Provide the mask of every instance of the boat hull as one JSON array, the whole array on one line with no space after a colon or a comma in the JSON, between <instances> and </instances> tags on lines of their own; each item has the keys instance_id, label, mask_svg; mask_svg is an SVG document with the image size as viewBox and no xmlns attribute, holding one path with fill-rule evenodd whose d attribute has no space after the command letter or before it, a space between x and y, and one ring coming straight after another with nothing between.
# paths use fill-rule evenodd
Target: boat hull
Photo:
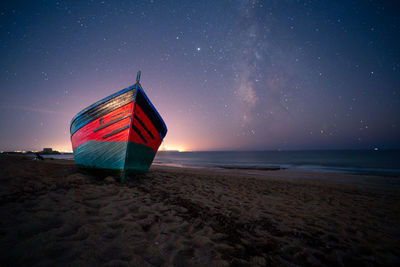
<instances>
[{"instance_id":1,"label":"boat hull","mask_svg":"<svg viewBox=\"0 0 400 267\"><path fill-rule=\"evenodd\" d=\"M74 152L75 163L82 168L112 171L116 173L122 172L124 169L128 172L146 172L150 167L155 156L155 152L150 147L140 144L134 143L129 141L125 142L121 141L87 141L75 149Z\"/></svg>"},{"instance_id":2,"label":"boat hull","mask_svg":"<svg viewBox=\"0 0 400 267\"><path fill-rule=\"evenodd\" d=\"M99 101L80 112L73 119L71 123L71 139L74 155L75 163L82 168L96 170L112 171L121 174L123 178L127 172L146 172L151 165L157 151L167 131L165 124L139 84L133 86L125 89Z\"/></svg>"}]
</instances>

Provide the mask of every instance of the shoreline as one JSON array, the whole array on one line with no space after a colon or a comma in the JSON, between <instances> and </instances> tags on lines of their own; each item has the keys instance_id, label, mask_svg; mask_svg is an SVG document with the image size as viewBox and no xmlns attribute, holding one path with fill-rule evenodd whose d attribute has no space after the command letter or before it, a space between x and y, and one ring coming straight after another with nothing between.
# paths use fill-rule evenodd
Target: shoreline
<instances>
[{"instance_id":1,"label":"shoreline","mask_svg":"<svg viewBox=\"0 0 400 267\"><path fill-rule=\"evenodd\" d=\"M308 180L318 182L323 182L337 184L362 185L363 186L379 187L400 189L400 177L396 177L376 175L346 173L322 172L303 170L289 169L263 169L256 168L252 169L244 168L231 168L211 167L211 168L195 166L182 166L153 164L150 170L156 170L187 171L194 171L198 170L200 174L212 175L215 174L223 174L237 176L246 176L285 181L285 180L306 181Z\"/></svg>"},{"instance_id":2,"label":"shoreline","mask_svg":"<svg viewBox=\"0 0 400 267\"><path fill-rule=\"evenodd\" d=\"M225 165L211 164L210 165L206 164L201 165L195 163L191 164L173 163L154 161L151 166L171 167L195 169L226 169L237 170L260 171L270 171L285 170L304 173L313 173L334 174L341 175L368 176L391 178L396 178L400 179L400 169L369 168L348 167L317 165L302 165L296 166L289 164L273 164L269 165L245 164L229 164ZM57 160L65 160L74 161L73 156L70 158L65 158L61 154L62 158L52 157L55 155L43 155L44 159ZM24 156L33 158L35 154L22 155L24 154L7 155L9 156ZM72 152L67 154L71 156Z\"/></svg>"},{"instance_id":3,"label":"shoreline","mask_svg":"<svg viewBox=\"0 0 400 267\"><path fill-rule=\"evenodd\" d=\"M294 172L289 170L257 171L221 169L215 170L152 166L149 172L143 175L129 176L125 184L118 183L111 177L101 178L80 170L69 160L53 160L35 161L22 157L0 157L1 176L0 185L1 244L0 260L6 265L53 265L61 263L68 265L81 265L85 264L158 266L163 265L210 265L214 266L241 265L245 266L286 265L398 265L400 261L397 252L400 248L400 187L392 185L389 178L320 173Z\"/></svg>"}]
</instances>

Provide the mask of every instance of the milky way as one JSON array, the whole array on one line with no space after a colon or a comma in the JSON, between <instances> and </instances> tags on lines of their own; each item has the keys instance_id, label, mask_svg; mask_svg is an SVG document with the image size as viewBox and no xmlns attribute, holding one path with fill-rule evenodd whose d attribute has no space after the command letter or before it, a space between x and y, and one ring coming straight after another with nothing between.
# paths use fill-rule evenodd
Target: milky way
<instances>
[{"instance_id":1,"label":"milky way","mask_svg":"<svg viewBox=\"0 0 400 267\"><path fill-rule=\"evenodd\" d=\"M400 25L400 9L396 4L373 1L222 1L155 1L35 1L24 3L16 1L2 1L0 5L0 150L37 149L48 146L63 150L71 150L69 138L69 123L71 118L82 109L96 101L133 83L138 69L142 69L142 86L165 120L169 130L162 148L195 150L346 149L400 148Z\"/></svg>"}]
</instances>

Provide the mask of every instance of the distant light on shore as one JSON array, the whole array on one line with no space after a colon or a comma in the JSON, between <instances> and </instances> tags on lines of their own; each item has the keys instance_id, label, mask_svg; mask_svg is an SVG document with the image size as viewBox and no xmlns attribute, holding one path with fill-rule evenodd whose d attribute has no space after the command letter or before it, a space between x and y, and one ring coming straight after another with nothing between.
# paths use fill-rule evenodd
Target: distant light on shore
<instances>
[{"instance_id":1,"label":"distant light on shore","mask_svg":"<svg viewBox=\"0 0 400 267\"><path fill-rule=\"evenodd\" d=\"M65 143L61 144L52 145L48 145L48 147L52 147L53 149L54 150L55 150L61 153L71 153L73 152L71 146L67 140Z\"/></svg>"},{"instance_id":2,"label":"distant light on shore","mask_svg":"<svg viewBox=\"0 0 400 267\"><path fill-rule=\"evenodd\" d=\"M186 152L189 150L185 148L185 147L177 145L172 145L162 144L160 148L160 151L171 151Z\"/></svg>"}]
</instances>

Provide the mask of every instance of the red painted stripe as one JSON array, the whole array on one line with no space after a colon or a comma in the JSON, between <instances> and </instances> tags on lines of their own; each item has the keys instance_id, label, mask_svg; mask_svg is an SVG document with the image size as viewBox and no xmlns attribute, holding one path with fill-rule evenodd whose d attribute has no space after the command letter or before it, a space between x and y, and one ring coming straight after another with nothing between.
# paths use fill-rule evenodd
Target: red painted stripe
<instances>
[{"instance_id":1,"label":"red painted stripe","mask_svg":"<svg viewBox=\"0 0 400 267\"><path fill-rule=\"evenodd\" d=\"M83 143L89 141L130 141L136 143L145 145L153 149L156 153L161 143L161 139L160 135L155 127L140 107L139 105L135 105L134 113L142 122L149 131L150 131L154 138L152 138L148 132L144 128L136 119L132 119L133 117L132 113L133 103L129 103L87 124L74 133L71 138L72 146L74 149ZM129 128L103 139L104 136L128 124L131 126ZM131 116L111 124L108 126L100 129L98 128L118 118L123 117L131 113ZM142 139L132 128L130 121L137 128L145 139L146 144Z\"/></svg>"},{"instance_id":2,"label":"red painted stripe","mask_svg":"<svg viewBox=\"0 0 400 267\"><path fill-rule=\"evenodd\" d=\"M137 117L142 121L145 126L152 134L154 138L154 140L136 119L133 120L133 122L134 126L139 129L142 136L146 139L147 143L143 142L143 141L137 133L133 130L131 130L129 138L129 141L136 143L143 144L151 148L155 151L156 153L161 143L161 139L160 135L155 127L140 107L139 105L135 105L135 109L134 112Z\"/></svg>"},{"instance_id":3,"label":"red painted stripe","mask_svg":"<svg viewBox=\"0 0 400 267\"><path fill-rule=\"evenodd\" d=\"M130 116L124 119L111 124L108 126L98 130L97 129L102 126L118 118L126 116L132 112L133 103L129 103L112 111L109 113L87 124L74 133L71 138L72 145L73 149L74 149L81 144L87 141L127 141L128 137L129 129L124 130L108 137L104 139L102 137L126 125L130 124ZM95 132L92 131L96 130Z\"/></svg>"}]
</instances>

